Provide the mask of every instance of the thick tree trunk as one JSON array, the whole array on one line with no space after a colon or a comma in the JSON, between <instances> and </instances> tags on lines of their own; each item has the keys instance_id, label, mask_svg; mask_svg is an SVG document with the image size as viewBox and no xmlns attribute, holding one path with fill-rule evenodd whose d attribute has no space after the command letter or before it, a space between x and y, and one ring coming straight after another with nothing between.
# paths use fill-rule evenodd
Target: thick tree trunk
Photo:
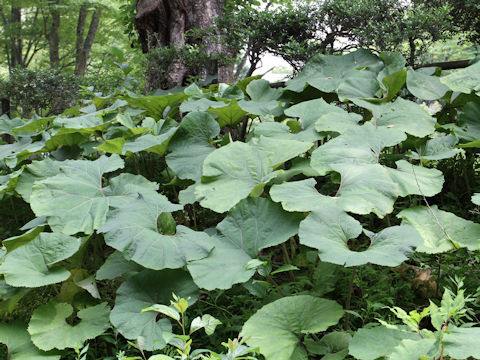
<instances>
[{"instance_id":1,"label":"thick tree trunk","mask_svg":"<svg viewBox=\"0 0 480 360\"><path fill-rule=\"evenodd\" d=\"M90 23L88 32L86 37L84 40L84 33L86 24L86 20L88 13L88 9L86 5L82 5L79 12L79 15L76 34L77 34L76 45L76 50L75 75L80 76L86 75L85 74L88 59L96 34L99 25L101 13L101 9L97 7L94 12Z\"/></svg>"},{"instance_id":2,"label":"thick tree trunk","mask_svg":"<svg viewBox=\"0 0 480 360\"><path fill-rule=\"evenodd\" d=\"M137 0L135 22L143 52L147 53L157 47L163 47L174 46L179 49L185 45L185 32L195 28L203 30L209 30L215 26L215 19L223 15L226 0ZM172 69L168 75L166 84L157 83L161 77L151 74L147 80L147 87L152 89L161 87L168 88L184 84L186 78L192 75L191 71L180 60L174 63ZM204 76L218 73L219 82L233 82L233 65L219 68L216 61L211 61L199 75ZM223 53L218 37L215 41L208 41L205 35L201 40L206 46L207 54Z\"/></svg>"}]
</instances>

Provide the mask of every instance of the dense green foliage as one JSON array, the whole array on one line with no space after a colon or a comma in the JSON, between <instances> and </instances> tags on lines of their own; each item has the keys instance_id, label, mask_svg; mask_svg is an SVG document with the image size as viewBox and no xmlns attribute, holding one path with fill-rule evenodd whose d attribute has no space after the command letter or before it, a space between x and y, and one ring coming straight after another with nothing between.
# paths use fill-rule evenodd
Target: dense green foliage
<instances>
[{"instance_id":1,"label":"dense green foliage","mask_svg":"<svg viewBox=\"0 0 480 360\"><path fill-rule=\"evenodd\" d=\"M480 61L462 70L442 72L438 69L412 70L400 55L359 50L343 56L316 55L284 89L272 88L266 80L251 77L230 85L218 84L203 88L193 84L185 88L140 95L122 87L109 96L97 96L54 117L0 118L1 195L2 225L11 236L2 240L0 275L0 341L8 347L9 359L249 359L279 360L316 358L331 359L462 359L480 357L478 309L480 243L479 198L480 96Z\"/></svg>"}]
</instances>

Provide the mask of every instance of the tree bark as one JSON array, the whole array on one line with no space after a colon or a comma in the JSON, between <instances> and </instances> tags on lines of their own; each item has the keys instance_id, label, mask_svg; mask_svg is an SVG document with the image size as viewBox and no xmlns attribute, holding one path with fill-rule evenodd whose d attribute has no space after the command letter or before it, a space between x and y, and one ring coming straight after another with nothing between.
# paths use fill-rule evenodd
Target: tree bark
<instances>
[{"instance_id":1,"label":"tree bark","mask_svg":"<svg viewBox=\"0 0 480 360\"><path fill-rule=\"evenodd\" d=\"M222 16L224 12L225 0L137 0L135 22L143 52L147 53L155 48L173 46L180 49L186 45L185 32L194 28L207 31L215 27L215 18ZM183 85L186 79L193 74L180 60L173 63L173 68L168 75L167 84L158 84L159 77L153 74L147 80L148 87L152 89L162 87L167 88ZM233 65L218 67L218 61L210 61L200 74L204 77L216 73L220 82L230 82L234 81ZM218 37L213 41L209 41L209 36L203 36L201 41L205 46L207 54L224 53Z\"/></svg>"},{"instance_id":2,"label":"tree bark","mask_svg":"<svg viewBox=\"0 0 480 360\"><path fill-rule=\"evenodd\" d=\"M22 9L17 7L12 7L11 12L11 22L14 26L18 27L18 37L12 36L11 40L12 44L12 67L20 66L24 67L23 59L22 55L23 51L23 45L21 33L21 17Z\"/></svg>"},{"instance_id":3,"label":"tree bark","mask_svg":"<svg viewBox=\"0 0 480 360\"><path fill-rule=\"evenodd\" d=\"M50 12L52 18L52 22L50 30L47 35L47 39L49 44L49 50L50 68L60 68L59 45L60 40L59 33L60 21L61 21L59 12L56 8L52 8Z\"/></svg>"},{"instance_id":4,"label":"tree bark","mask_svg":"<svg viewBox=\"0 0 480 360\"><path fill-rule=\"evenodd\" d=\"M99 25L101 13L101 9L97 7L92 15L91 20L86 38L84 40L84 35L88 10L87 5L82 5L79 12L79 15L76 34L77 34L76 43L76 52L75 75L80 76L86 75L85 74L88 59L96 34Z\"/></svg>"}]
</instances>

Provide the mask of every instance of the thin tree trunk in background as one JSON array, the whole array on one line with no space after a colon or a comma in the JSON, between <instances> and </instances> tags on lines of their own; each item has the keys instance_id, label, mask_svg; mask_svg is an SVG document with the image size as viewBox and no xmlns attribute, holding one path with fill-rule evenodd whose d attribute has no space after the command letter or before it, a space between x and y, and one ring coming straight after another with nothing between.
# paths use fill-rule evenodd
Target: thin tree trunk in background
<instances>
[{"instance_id":1,"label":"thin tree trunk in background","mask_svg":"<svg viewBox=\"0 0 480 360\"><path fill-rule=\"evenodd\" d=\"M85 74L88 59L96 34L99 25L101 13L101 9L97 7L94 12L90 23L88 32L86 37L84 40L84 35L86 23L86 19L88 14L88 9L86 5L82 5L79 12L79 15L76 34L77 34L76 45L76 52L75 75L80 76L86 75Z\"/></svg>"},{"instance_id":2,"label":"thin tree trunk in background","mask_svg":"<svg viewBox=\"0 0 480 360\"><path fill-rule=\"evenodd\" d=\"M11 20L10 24L14 27L18 27L18 32L17 36L11 34L11 67L13 68L19 66L24 67L23 59L22 55L23 51L23 46L21 30L21 18L22 8L12 7L11 12Z\"/></svg>"},{"instance_id":3,"label":"thin tree trunk in background","mask_svg":"<svg viewBox=\"0 0 480 360\"><path fill-rule=\"evenodd\" d=\"M50 12L52 19L52 24L49 33L48 32L47 37L49 44L49 50L50 68L60 68L59 47L59 40L60 42L59 34L60 20L61 22L59 10L52 8Z\"/></svg>"},{"instance_id":4,"label":"thin tree trunk in background","mask_svg":"<svg viewBox=\"0 0 480 360\"><path fill-rule=\"evenodd\" d=\"M410 37L408 40L409 40L410 53L409 56L408 65L413 66L414 66L415 62L415 58L416 46L414 39Z\"/></svg>"}]
</instances>

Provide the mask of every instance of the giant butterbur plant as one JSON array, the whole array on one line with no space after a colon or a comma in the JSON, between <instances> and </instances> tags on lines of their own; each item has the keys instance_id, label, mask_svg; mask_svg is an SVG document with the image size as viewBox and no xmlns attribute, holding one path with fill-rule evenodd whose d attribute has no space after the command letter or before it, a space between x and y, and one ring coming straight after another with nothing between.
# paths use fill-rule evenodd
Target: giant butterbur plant
<instances>
[{"instance_id":1,"label":"giant butterbur plant","mask_svg":"<svg viewBox=\"0 0 480 360\"><path fill-rule=\"evenodd\" d=\"M146 96L119 92L107 97L96 97L82 108L75 108L57 117L25 119L0 118L0 131L14 141L0 145L1 168L0 185L2 207L9 209L19 231L2 241L0 275L1 342L7 345L10 359L58 359L70 349L77 350L112 327L144 352L157 352L174 343L178 310L168 310L172 293L193 303L220 290L243 288L263 304L245 323L236 324L247 345L257 347L266 360L359 358L364 359L466 359L480 356L479 323L462 321L471 315L461 288L457 293L437 289L425 311L408 313L390 303L393 313L405 324L396 325L383 319L378 327L353 320L363 310L352 307L355 273L365 268L400 271L402 263L414 264L429 258L431 268L438 267L436 253L462 257L477 267L476 256L480 248L479 185L475 181L480 143L480 62L448 74L436 69L406 69L404 58L387 52L378 56L362 49L343 56L316 56L283 88L273 88L263 79L249 78L232 85L222 84L201 88L194 84L177 92L159 92ZM296 281L312 271L326 284L329 266L342 270L347 279L343 295ZM23 301L40 289L51 289L26 318L11 321ZM465 184L458 211L448 203L454 187ZM229 354L210 358L234 359L235 348L231 346ZM429 317L433 326L426 330L421 320ZM377 336L382 336L386 343L378 345ZM434 297L444 293L440 304ZM459 177L455 164L462 164Z\"/></svg>"}]
</instances>

